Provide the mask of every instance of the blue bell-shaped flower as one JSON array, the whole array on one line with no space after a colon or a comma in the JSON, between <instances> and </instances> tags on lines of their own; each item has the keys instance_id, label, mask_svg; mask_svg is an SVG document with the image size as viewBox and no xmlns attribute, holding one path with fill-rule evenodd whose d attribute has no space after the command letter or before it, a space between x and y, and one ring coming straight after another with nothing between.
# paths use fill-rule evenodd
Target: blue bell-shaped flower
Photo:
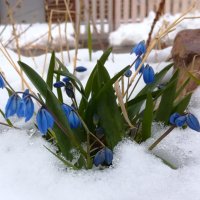
<instances>
[{"instance_id":1,"label":"blue bell-shaped flower","mask_svg":"<svg viewBox=\"0 0 200 200\"><path fill-rule=\"evenodd\" d=\"M21 101L21 99L16 93L12 95L11 95L8 100L6 105L5 112L5 117L8 118L11 116L12 116L17 113L20 113L21 110L19 110L23 108L19 106Z\"/></svg>"},{"instance_id":2,"label":"blue bell-shaped flower","mask_svg":"<svg viewBox=\"0 0 200 200\"><path fill-rule=\"evenodd\" d=\"M200 132L200 125L198 120L193 114L189 113L190 114L187 114L186 118L186 122L189 127L194 130L198 132Z\"/></svg>"},{"instance_id":3,"label":"blue bell-shaped flower","mask_svg":"<svg viewBox=\"0 0 200 200\"><path fill-rule=\"evenodd\" d=\"M104 163L105 159L105 149L101 149L103 150L98 151L95 156L93 160L93 162L96 167Z\"/></svg>"},{"instance_id":4,"label":"blue bell-shaped flower","mask_svg":"<svg viewBox=\"0 0 200 200\"><path fill-rule=\"evenodd\" d=\"M36 116L36 120L38 128L42 135L46 135L48 128L53 128L54 122L54 120L52 116L46 109L42 107L43 108L40 108Z\"/></svg>"},{"instance_id":5,"label":"blue bell-shaped flower","mask_svg":"<svg viewBox=\"0 0 200 200\"><path fill-rule=\"evenodd\" d=\"M82 66L79 66L75 68L75 71L78 72L83 72L87 71L87 68Z\"/></svg>"},{"instance_id":6,"label":"blue bell-shaped flower","mask_svg":"<svg viewBox=\"0 0 200 200\"><path fill-rule=\"evenodd\" d=\"M141 41L140 43L133 47L132 52L131 50L131 54L135 53L137 55L135 56L140 56L145 53L146 53L146 48L145 41Z\"/></svg>"},{"instance_id":7,"label":"blue bell-shaped flower","mask_svg":"<svg viewBox=\"0 0 200 200\"><path fill-rule=\"evenodd\" d=\"M5 86L4 80L1 74L0 76L0 88L2 88L2 90Z\"/></svg>"},{"instance_id":8,"label":"blue bell-shaped flower","mask_svg":"<svg viewBox=\"0 0 200 200\"><path fill-rule=\"evenodd\" d=\"M71 129L75 129L81 126L81 121L75 111L71 110L71 111L68 117L68 121Z\"/></svg>"},{"instance_id":9,"label":"blue bell-shaped flower","mask_svg":"<svg viewBox=\"0 0 200 200\"><path fill-rule=\"evenodd\" d=\"M178 117L182 116L178 113L173 113L170 117L169 122L174 125L175 125L175 121Z\"/></svg>"},{"instance_id":10,"label":"blue bell-shaped flower","mask_svg":"<svg viewBox=\"0 0 200 200\"><path fill-rule=\"evenodd\" d=\"M20 105L22 106L23 102L24 104L24 112L25 122L29 121L33 115L34 113L34 104L30 95L29 96L29 91L30 90L26 89L23 94L22 99L22 101Z\"/></svg>"},{"instance_id":11,"label":"blue bell-shaped flower","mask_svg":"<svg viewBox=\"0 0 200 200\"><path fill-rule=\"evenodd\" d=\"M152 67L147 64L143 71L143 77L144 81L146 84L150 84L154 82L154 71Z\"/></svg>"},{"instance_id":12,"label":"blue bell-shaped flower","mask_svg":"<svg viewBox=\"0 0 200 200\"><path fill-rule=\"evenodd\" d=\"M181 127L185 124L186 120L186 116L185 115L183 116L177 117L175 120L175 124L176 126Z\"/></svg>"},{"instance_id":13,"label":"blue bell-shaped flower","mask_svg":"<svg viewBox=\"0 0 200 200\"><path fill-rule=\"evenodd\" d=\"M127 78L131 76L132 74L132 72L129 68L124 74Z\"/></svg>"},{"instance_id":14,"label":"blue bell-shaped flower","mask_svg":"<svg viewBox=\"0 0 200 200\"><path fill-rule=\"evenodd\" d=\"M25 109L25 104L23 100L21 99L19 106L19 109L17 111L17 115L20 119L20 117L24 117Z\"/></svg>"},{"instance_id":15,"label":"blue bell-shaped flower","mask_svg":"<svg viewBox=\"0 0 200 200\"><path fill-rule=\"evenodd\" d=\"M53 84L55 85L52 85L56 88L60 88L66 85L65 84L65 83L61 81L59 81Z\"/></svg>"},{"instance_id":16,"label":"blue bell-shaped flower","mask_svg":"<svg viewBox=\"0 0 200 200\"><path fill-rule=\"evenodd\" d=\"M105 162L107 165L111 165L112 163L113 158L113 154L111 150L110 149L106 147L105 150Z\"/></svg>"},{"instance_id":17,"label":"blue bell-shaped flower","mask_svg":"<svg viewBox=\"0 0 200 200\"><path fill-rule=\"evenodd\" d=\"M137 70L140 65L142 61L142 60L139 56L139 59L138 57L135 63L135 72ZM144 64L143 64L139 71L139 73L143 73L144 69Z\"/></svg>"},{"instance_id":18,"label":"blue bell-shaped flower","mask_svg":"<svg viewBox=\"0 0 200 200\"><path fill-rule=\"evenodd\" d=\"M67 118L68 119L71 112L73 110L72 107L66 104L62 104L61 106L63 111L64 111L65 114Z\"/></svg>"},{"instance_id":19,"label":"blue bell-shaped flower","mask_svg":"<svg viewBox=\"0 0 200 200\"><path fill-rule=\"evenodd\" d=\"M61 80L63 80L63 82L68 83L70 81L69 77L65 77Z\"/></svg>"}]
</instances>

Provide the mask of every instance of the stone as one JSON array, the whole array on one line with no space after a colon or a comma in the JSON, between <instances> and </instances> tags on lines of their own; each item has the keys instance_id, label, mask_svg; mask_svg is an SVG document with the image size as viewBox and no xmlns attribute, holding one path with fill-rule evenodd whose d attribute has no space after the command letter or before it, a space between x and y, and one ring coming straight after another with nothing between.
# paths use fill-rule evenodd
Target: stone
<instances>
[{"instance_id":1,"label":"stone","mask_svg":"<svg viewBox=\"0 0 200 200\"><path fill-rule=\"evenodd\" d=\"M187 72L190 71L193 75L199 79L200 79L200 29L187 29L182 31L181 31L176 35L173 46L172 51L172 56L174 63L175 70L176 68L180 68L180 72L178 82L178 86L181 87L182 85L189 77ZM191 92L196 89L198 85L192 80L191 79L188 85L187 85L181 95L182 96L184 96L190 92Z\"/></svg>"}]
</instances>

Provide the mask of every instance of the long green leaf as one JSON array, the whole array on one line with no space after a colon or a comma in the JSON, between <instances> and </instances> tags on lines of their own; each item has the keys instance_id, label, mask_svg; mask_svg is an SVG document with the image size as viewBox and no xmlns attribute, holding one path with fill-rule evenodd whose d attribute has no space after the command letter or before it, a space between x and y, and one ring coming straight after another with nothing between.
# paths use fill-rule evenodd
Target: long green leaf
<instances>
[{"instance_id":1,"label":"long green leaf","mask_svg":"<svg viewBox=\"0 0 200 200\"><path fill-rule=\"evenodd\" d=\"M167 123L168 123L168 121L173 109L173 105L176 97L176 89L178 78L178 71L176 71L170 80L171 84L172 83L170 87L167 88L164 92L162 96L161 101L157 110L156 117L156 121L161 121Z\"/></svg>"},{"instance_id":2,"label":"long green leaf","mask_svg":"<svg viewBox=\"0 0 200 200\"><path fill-rule=\"evenodd\" d=\"M53 86L53 79L55 64L55 54L53 50L51 57L49 66L47 75L47 79L46 82L50 89L52 90Z\"/></svg>"},{"instance_id":3,"label":"long green leaf","mask_svg":"<svg viewBox=\"0 0 200 200\"><path fill-rule=\"evenodd\" d=\"M146 106L145 108L143 117L142 122L142 141L144 141L151 137L151 130L153 118L153 101L152 97L150 93L148 93L146 102Z\"/></svg>"},{"instance_id":4,"label":"long green leaf","mask_svg":"<svg viewBox=\"0 0 200 200\"><path fill-rule=\"evenodd\" d=\"M88 45L89 59L91 62L92 58L92 36L90 27L90 23L88 23L87 34L88 32L88 41L87 39Z\"/></svg>"}]
</instances>

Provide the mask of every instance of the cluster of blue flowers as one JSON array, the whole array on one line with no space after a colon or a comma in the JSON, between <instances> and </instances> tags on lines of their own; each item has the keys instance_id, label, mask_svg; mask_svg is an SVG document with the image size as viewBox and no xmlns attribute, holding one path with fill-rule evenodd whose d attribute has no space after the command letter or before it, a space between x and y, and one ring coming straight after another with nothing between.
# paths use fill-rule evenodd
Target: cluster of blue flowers
<instances>
[{"instance_id":1,"label":"cluster of blue flowers","mask_svg":"<svg viewBox=\"0 0 200 200\"><path fill-rule=\"evenodd\" d=\"M186 125L191 128L191 129L196 131L199 132L200 132L200 125L198 120L193 114L189 113L184 115L180 115L179 113L175 113L171 115L169 120L171 124L175 126L182 127L185 125Z\"/></svg>"},{"instance_id":2,"label":"cluster of blue flowers","mask_svg":"<svg viewBox=\"0 0 200 200\"><path fill-rule=\"evenodd\" d=\"M136 71L142 62L141 56L146 53L146 48L145 41L142 41L134 47L131 52L131 54L134 53L137 57L136 61L135 62L135 71ZM146 84L152 84L150 83L154 82L154 78L155 74L153 68L147 64L146 63L146 67L143 63L139 71L140 74L143 74L143 79ZM126 71L125 74L126 77L130 77L132 75L132 71L130 69Z\"/></svg>"}]
</instances>

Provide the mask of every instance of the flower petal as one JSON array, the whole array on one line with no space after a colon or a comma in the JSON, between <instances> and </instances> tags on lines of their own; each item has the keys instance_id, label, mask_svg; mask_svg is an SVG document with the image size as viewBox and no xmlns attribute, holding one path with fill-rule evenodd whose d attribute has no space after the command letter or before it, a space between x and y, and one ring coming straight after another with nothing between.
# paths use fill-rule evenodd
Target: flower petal
<instances>
[{"instance_id":1,"label":"flower petal","mask_svg":"<svg viewBox=\"0 0 200 200\"><path fill-rule=\"evenodd\" d=\"M186 120L186 116L184 115L185 116L181 116L175 119L175 122L176 126L181 127L185 124Z\"/></svg>"},{"instance_id":2,"label":"flower petal","mask_svg":"<svg viewBox=\"0 0 200 200\"><path fill-rule=\"evenodd\" d=\"M143 76L144 82L147 84L152 84L150 83L154 82L154 78L155 74L154 76L154 71L152 67L147 64L145 68L144 67Z\"/></svg>"},{"instance_id":3,"label":"flower petal","mask_svg":"<svg viewBox=\"0 0 200 200\"><path fill-rule=\"evenodd\" d=\"M182 116L178 113L173 113L170 117L169 122L174 125L175 125L175 121L178 117Z\"/></svg>"},{"instance_id":4,"label":"flower petal","mask_svg":"<svg viewBox=\"0 0 200 200\"><path fill-rule=\"evenodd\" d=\"M25 122L29 121L32 117L34 113L34 104L30 96L26 98L25 101Z\"/></svg>"},{"instance_id":5,"label":"flower petal","mask_svg":"<svg viewBox=\"0 0 200 200\"><path fill-rule=\"evenodd\" d=\"M36 120L38 127L39 131L43 134L41 135L45 135L47 132L47 121L46 116L44 112L45 112L43 108L41 108L38 112L36 116Z\"/></svg>"},{"instance_id":6,"label":"flower petal","mask_svg":"<svg viewBox=\"0 0 200 200\"><path fill-rule=\"evenodd\" d=\"M97 166L98 166L104 163L105 159L105 149L101 149L103 150L98 151L95 156L93 160L94 165Z\"/></svg>"},{"instance_id":7,"label":"flower petal","mask_svg":"<svg viewBox=\"0 0 200 200\"><path fill-rule=\"evenodd\" d=\"M194 130L198 132L200 132L200 125L198 120L193 114L189 113L187 116L186 122L189 127Z\"/></svg>"}]
</instances>

